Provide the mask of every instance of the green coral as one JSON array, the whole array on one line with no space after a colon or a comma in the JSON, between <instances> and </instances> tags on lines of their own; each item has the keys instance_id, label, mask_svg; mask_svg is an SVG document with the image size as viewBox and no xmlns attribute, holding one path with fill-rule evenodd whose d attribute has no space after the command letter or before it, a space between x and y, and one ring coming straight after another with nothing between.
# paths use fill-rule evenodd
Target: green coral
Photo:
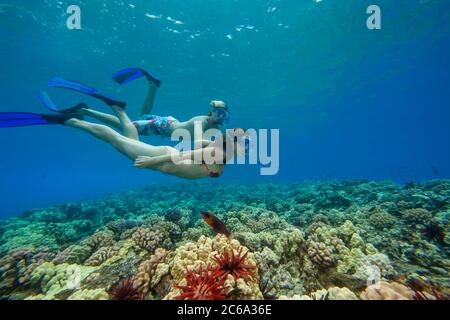
<instances>
[{"instance_id":1,"label":"green coral","mask_svg":"<svg viewBox=\"0 0 450 320\"><path fill-rule=\"evenodd\" d=\"M408 209L403 211L402 214L402 218L408 223L415 224L413 225L420 224L424 224L429 221L432 217L431 213L424 209L419 208L415 208L413 209Z\"/></svg>"},{"instance_id":2,"label":"green coral","mask_svg":"<svg viewBox=\"0 0 450 320\"><path fill-rule=\"evenodd\" d=\"M103 289L85 289L76 292L71 295L66 299L68 300L109 300L109 294Z\"/></svg>"}]
</instances>

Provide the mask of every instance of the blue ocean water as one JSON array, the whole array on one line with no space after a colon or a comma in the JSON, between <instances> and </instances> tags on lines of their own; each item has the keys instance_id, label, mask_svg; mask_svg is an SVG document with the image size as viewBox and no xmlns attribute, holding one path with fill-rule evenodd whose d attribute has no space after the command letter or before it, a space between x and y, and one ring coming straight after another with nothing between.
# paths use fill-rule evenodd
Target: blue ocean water
<instances>
[{"instance_id":1,"label":"blue ocean water","mask_svg":"<svg viewBox=\"0 0 450 320\"><path fill-rule=\"evenodd\" d=\"M157 95L154 113L184 119L208 112L211 99L226 100L231 110L230 126L280 129L280 172L275 176L259 176L259 166L230 166L221 178L209 183L254 182L278 182L329 179L389 179L398 182L450 177L450 152L447 144L450 134L449 52L450 46L450 3L444 0L414 1L359 0L343 1L322 0L250 1L187 0L143 1L15 1L0 1L0 111L44 112L36 96L37 89L45 88L45 81L56 75L86 83L127 100L130 115L136 115L146 89L144 79L121 88L111 80L111 74L125 67L141 67L158 76L164 82ZM60 203L95 198L107 193L157 182L166 184L180 180L154 172L136 170L129 161L109 146L73 129L56 126L8 129L0 131L1 158L0 216L16 215L27 209ZM59 104L67 106L86 100L106 112L107 107L76 93L51 90L51 94ZM366 7L376 3L382 10L382 30L366 29ZM68 30L66 8L73 4L81 6L82 30ZM144 138L155 145L169 142L158 138Z\"/></svg>"}]
</instances>

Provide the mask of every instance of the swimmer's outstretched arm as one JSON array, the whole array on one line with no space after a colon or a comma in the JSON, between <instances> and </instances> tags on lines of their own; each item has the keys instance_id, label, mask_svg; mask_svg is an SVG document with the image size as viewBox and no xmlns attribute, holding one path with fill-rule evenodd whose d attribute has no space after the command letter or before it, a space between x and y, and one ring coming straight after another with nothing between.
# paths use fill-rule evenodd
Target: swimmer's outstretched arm
<instances>
[{"instance_id":1,"label":"swimmer's outstretched arm","mask_svg":"<svg viewBox=\"0 0 450 320\"><path fill-rule=\"evenodd\" d=\"M194 149L199 149L207 147L212 143L214 142L210 140L206 140L202 139L204 140L195 140L194 143Z\"/></svg>"},{"instance_id":2,"label":"swimmer's outstretched arm","mask_svg":"<svg viewBox=\"0 0 450 320\"><path fill-rule=\"evenodd\" d=\"M135 161L134 166L138 168L144 168L153 169L165 163L169 163L180 164L184 161L188 160L203 159L203 155L205 151L205 148L201 148L195 150L173 154L151 157L145 156L141 156L137 157Z\"/></svg>"},{"instance_id":3,"label":"swimmer's outstretched arm","mask_svg":"<svg viewBox=\"0 0 450 320\"><path fill-rule=\"evenodd\" d=\"M164 155L162 156L151 157L145 156L138 156L135 161L134 164L135 167L143 169L144 168L152 169L158 166L171 160L171 155Z\"/></svg>"}]
</instances>

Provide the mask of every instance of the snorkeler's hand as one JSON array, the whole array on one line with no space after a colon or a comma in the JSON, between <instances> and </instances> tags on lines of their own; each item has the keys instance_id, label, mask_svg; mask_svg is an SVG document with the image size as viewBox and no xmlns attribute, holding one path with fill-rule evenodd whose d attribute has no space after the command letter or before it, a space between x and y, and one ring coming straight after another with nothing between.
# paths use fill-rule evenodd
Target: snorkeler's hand
<instances>
[{"instance_id":1,"label":"snorkeler's hand","mask_svg":"<svg viewBox=\"0 0 450 320\"><path fill-rule=\"evenodd\" d=\"M151 163L152 159L151 157L145 156L138 156L135 161L134 164L135 167L140 168L146 168Z\"/></svg>"}]
</instances>

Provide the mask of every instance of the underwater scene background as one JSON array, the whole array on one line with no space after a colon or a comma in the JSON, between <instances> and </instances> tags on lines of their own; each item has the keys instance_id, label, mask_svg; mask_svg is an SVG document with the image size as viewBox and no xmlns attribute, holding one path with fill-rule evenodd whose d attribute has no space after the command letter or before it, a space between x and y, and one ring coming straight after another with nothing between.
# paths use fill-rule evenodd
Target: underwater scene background
<instances>
[{"instance_id":1,"label":"underwater scene background","mask_svg":"<svg viewBox=\"0 0 450 320\"><path fill-rule=\"evenodd\" d=\"M358 1L310 0L220 1L216 0L112 1L0 1L0 111L45 112L36 95L51 77L60 76L86 83L127 101L127 112L135 118L146 91L145 81L138 80L127 86L119 86L110 79L113 73L128 66L146 69L163 81L152 112L184 119L208 112L211 99L226 100L231 112L229 127L280 129L280 170L276 176L260 176L260 165L229 165L221 178L200 182L185 181L156 172L137 170L132 163L109 146L73 129L55 126L2 129L0 133L2 152L0 159L0 297L6 299L172 299L176 298L283 299L443 299L448 298L450 181L450 95L449 90L450 2L442 0ZM47 89L58 104L66 107L84 101L106 112L108 107L76 93ZM382 9L382 30L368 30L366 8L374 3ZM81 7L82 30L68 30L66 8L73 3ZM212 228L199 216L202 211L213 213L222 228ZM144 140L156 145L173 144L167 139L146 136ZM209 282L207 292L198 296L198 281Z\"/></svg>"}]
</instances>

